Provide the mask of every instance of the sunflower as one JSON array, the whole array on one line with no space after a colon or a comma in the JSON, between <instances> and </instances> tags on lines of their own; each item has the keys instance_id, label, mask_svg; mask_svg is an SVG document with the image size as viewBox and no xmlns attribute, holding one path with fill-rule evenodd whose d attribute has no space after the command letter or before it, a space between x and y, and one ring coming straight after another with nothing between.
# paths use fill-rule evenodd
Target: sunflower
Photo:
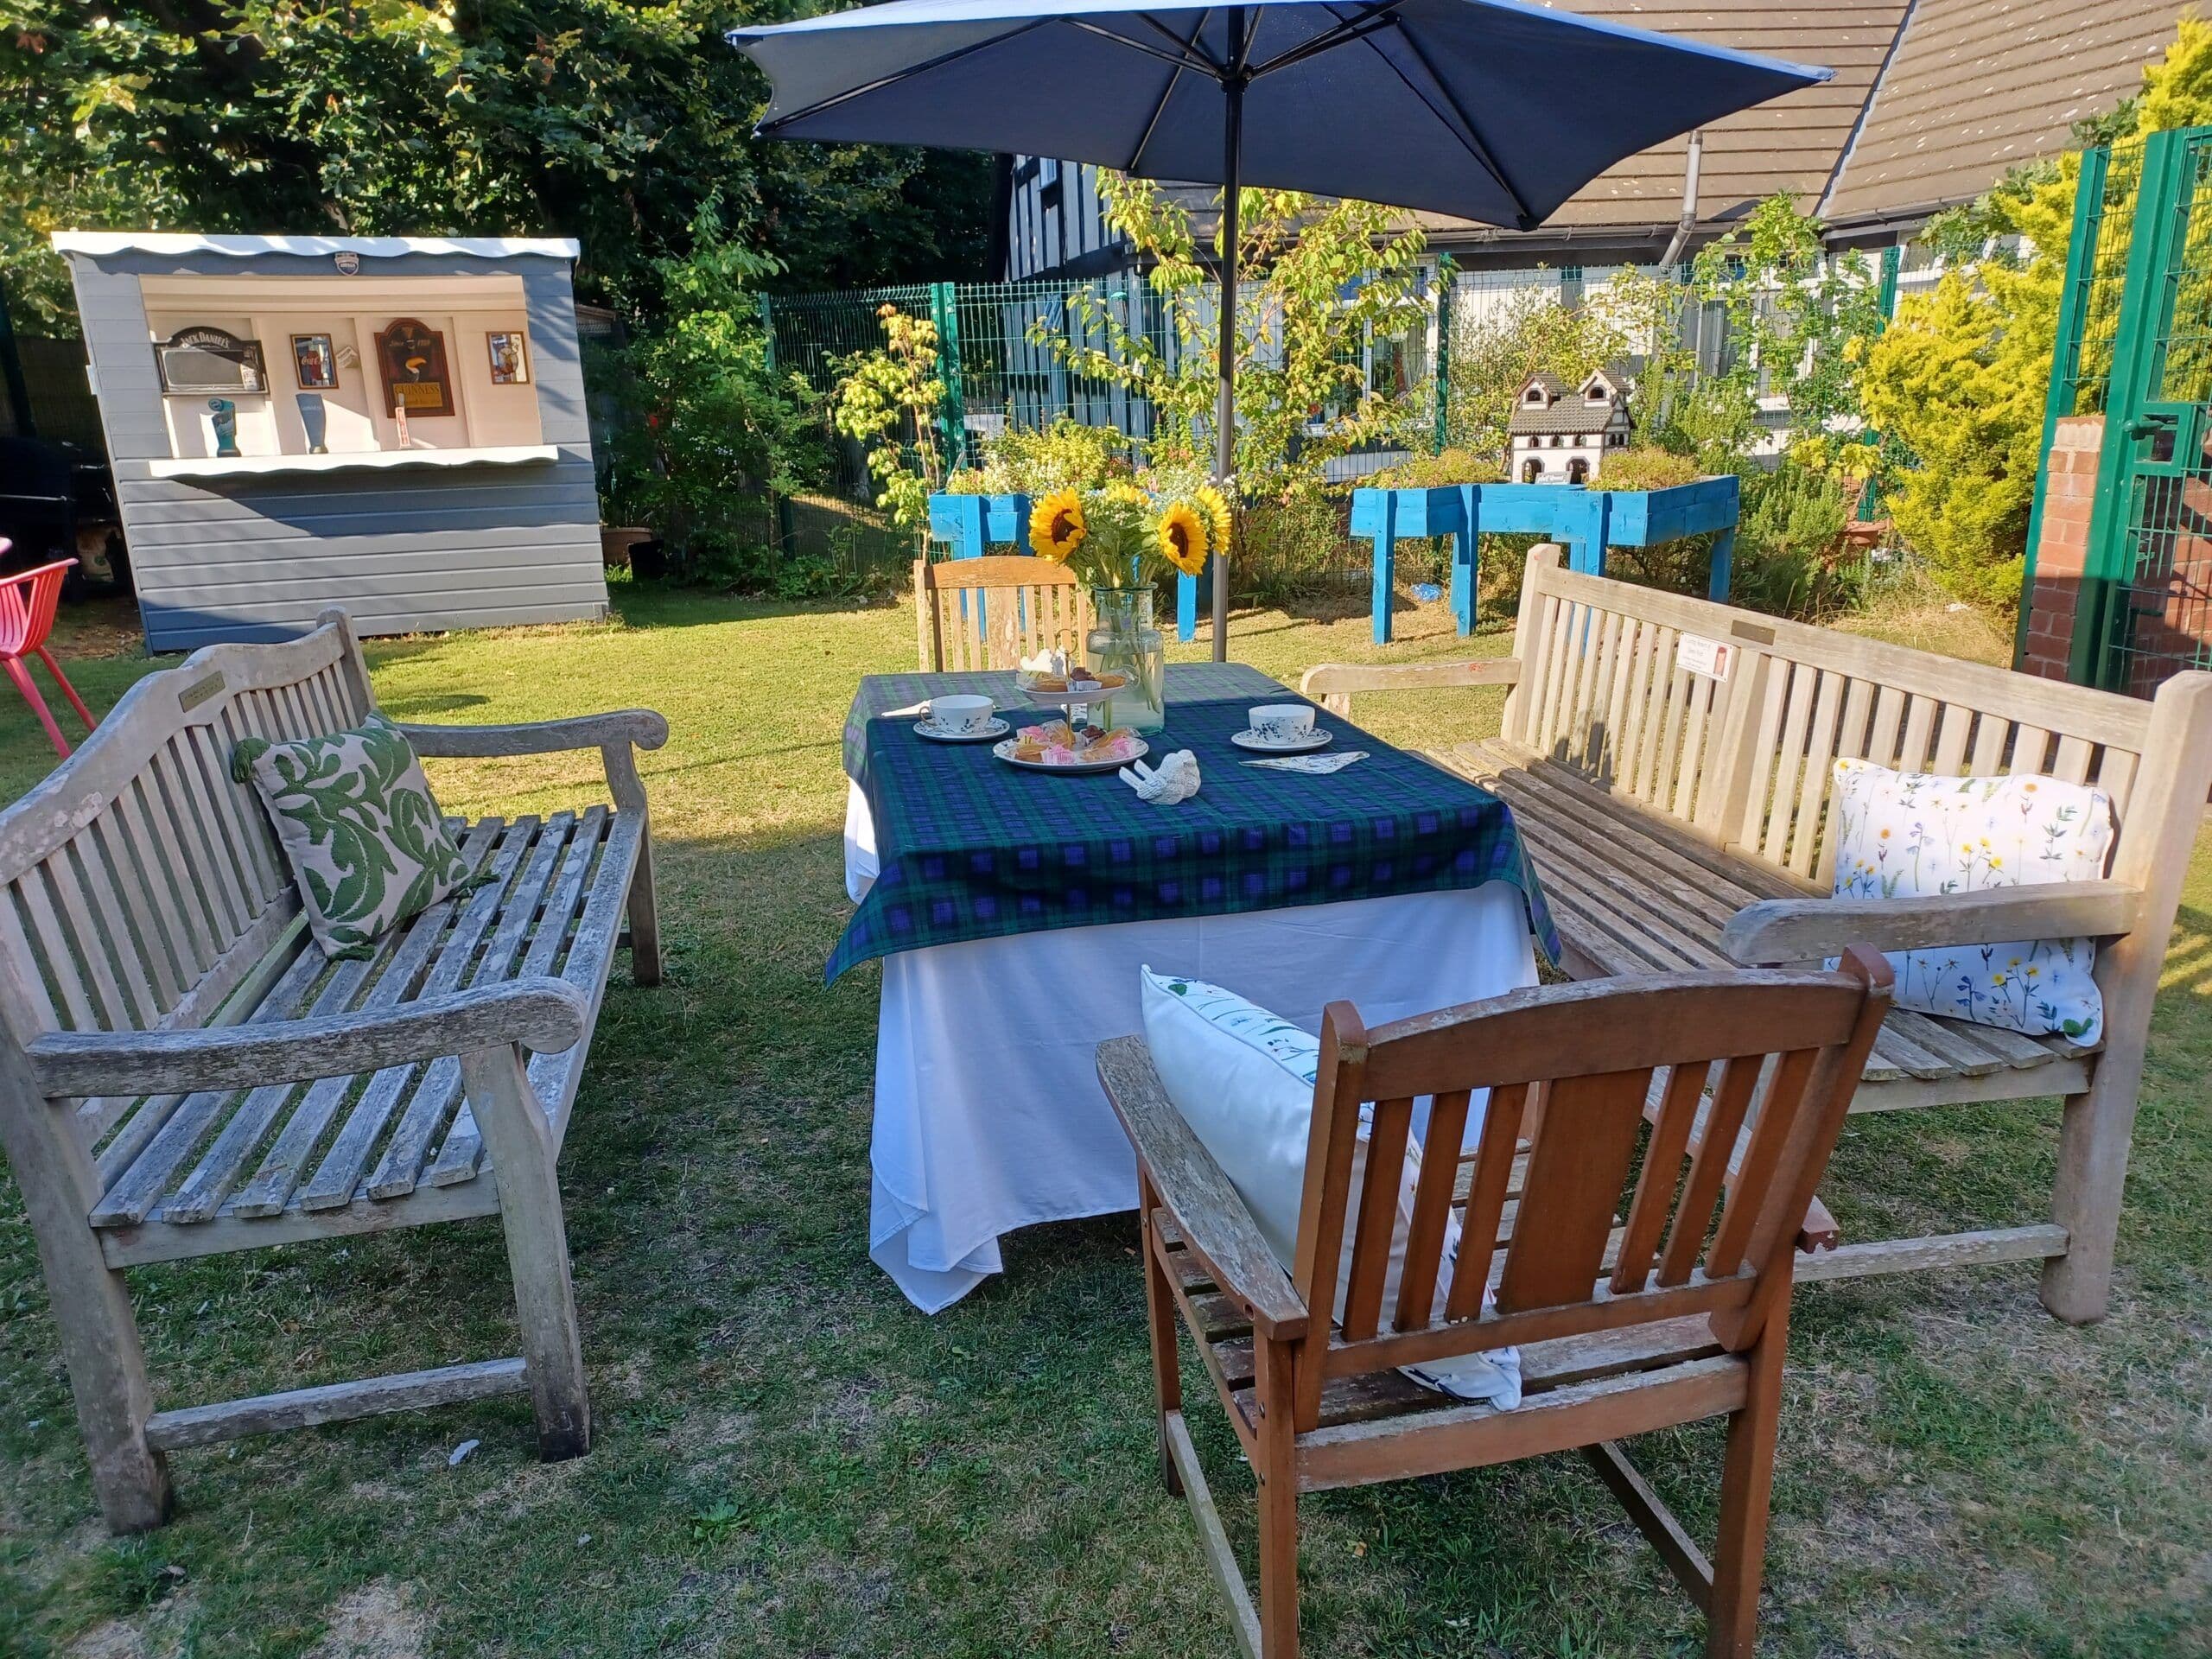
<instances>
[{"instance_id":1,"label":"sunflower","mask_svg":"<svg viewBox=\"0 0 2212 1659\"><path fill-rule=\"evenodd\" d=\"M1208 536L1198 512L1188 503L1178 501L1169 505L1158 522L1155 535L1160 551L1179 570L1194 577L1205 568L1208 548Z\"/></svg>"},{"instance_id":2,"label":"sunflower","mask_svg":"<svg viewBox=\"0 0 2212 1659\"><path fill-rule=\"evenodd\" d=\"M1225 553L1230 544L1232 519L1228 503L1219 490L1211 484L1198 489L1195 499L1206 518L1209 543L1213 549Z\"/></svg>"},{"instance_id":3,"label":"sunflower","mask_svg":"<svg viewBox=\"0 0 2212 1659\"><path fill-rule=\"evenodd\" d=\"M1060 490L1039 499L1033 511L1029 530L1032 549L1040 556L1065 563L1087 537L1088 531L1080 499L1074 490Z\"/></svg>"}]
</instances>

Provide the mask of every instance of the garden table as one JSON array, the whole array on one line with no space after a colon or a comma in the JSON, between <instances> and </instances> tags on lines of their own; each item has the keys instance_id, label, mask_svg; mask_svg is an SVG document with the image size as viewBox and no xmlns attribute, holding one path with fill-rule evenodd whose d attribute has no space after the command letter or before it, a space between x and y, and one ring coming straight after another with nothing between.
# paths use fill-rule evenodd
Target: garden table
<instances>
[{"instance_id":1,"label":"garden table","mask_svg":"<svg viewBox=\"0 0 2212 1659\"><path fill-rule=\"evenodd\" d=\"M1096 1043L1140 1029L1140 965L1216 981L1313 1030L1327 1001L1351 998L1370 1021L1386 1020L1535 983L1535 948L1557 949L1549 914L1508 807L1495 797L1331 715L1338 744L1370 757L1330 777L1248 768L1228 740L1253 703L1299 700L1275 681L1243 664L1171 664L1166 730L1153 738L1153 759L1180 747L1198 753L1205 779L1200 795L1173 808L1145 804L1112 773L1056 777L1007 767L985 745L932 744L911 730L917 706L932 696L980 691L1019 706L1011 673L898 673L862 679L845 726L847 890L858 906L826 967L830 979L870 957L883 959L873 1136L870 1253L919 1308L939 1311L1001 1268L1001 1236L1023 1226L1133 1208L1135 1159L1092 1072Z\"/></svg>"}]
</instances>

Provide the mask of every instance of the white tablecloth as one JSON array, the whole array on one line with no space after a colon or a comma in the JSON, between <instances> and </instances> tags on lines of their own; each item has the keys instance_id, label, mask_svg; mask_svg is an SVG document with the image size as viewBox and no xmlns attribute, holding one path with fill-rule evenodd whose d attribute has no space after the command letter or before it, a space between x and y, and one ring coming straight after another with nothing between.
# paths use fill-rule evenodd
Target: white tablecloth
<instances>
[{"instance_id":1,"label":"white tablecloth","mask_svg":"<svg viewBox=\"0 0 2212 1659\"><path fill-rule=\"evenodd\" d=\"M1328 1001L1348 997L1371 1025L1535 983L1537 975L1522 893L1510 884L1181 920L1156 920L1042 931L895 952L884 958L871 1158L870 1255L918 1308L937 1313L1001 1268L999 1236L1019 1227L1134 1208L1135 1157L1095 1077L1094 1049L1103 1039L1141 1030L1137 969L1143 964L1217 982L1313 1031ZM863 791L851 785L844 836L848 893L858 903L877 874L873 826Z\"/></svg>"}]
</instances>

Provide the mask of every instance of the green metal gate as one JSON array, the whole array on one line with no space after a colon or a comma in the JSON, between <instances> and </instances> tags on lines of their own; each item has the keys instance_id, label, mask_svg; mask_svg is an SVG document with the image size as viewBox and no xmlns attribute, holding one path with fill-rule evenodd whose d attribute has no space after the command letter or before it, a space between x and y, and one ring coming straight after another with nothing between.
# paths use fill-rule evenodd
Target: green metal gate
<instances>
[{"instance_id":1,"label":"green metal gate","mask_svg":"<svg viewBox=\"0 0 2212 1659\"><path fill-rule=\"evenodd\" d=\"M2123 226L2111 221L2115 188L2126 182L2097 169L2096 194L2102 200L2104 257L2091 267L2079 317L2087 370L2107 369L2101 399L2106 423L2069 666L2070 679L2145 696L2173 672L2212 665L2212 126L2156 132L2143 141L2132 219ZM2112 305L2109 275L2117 243L2126 250L2124 274ZM2107 317L2111 326L2108 369L2091 326ZM2082 202L2091 195L2091 168L2084 167Z\"/></svg>"}]
</instances>

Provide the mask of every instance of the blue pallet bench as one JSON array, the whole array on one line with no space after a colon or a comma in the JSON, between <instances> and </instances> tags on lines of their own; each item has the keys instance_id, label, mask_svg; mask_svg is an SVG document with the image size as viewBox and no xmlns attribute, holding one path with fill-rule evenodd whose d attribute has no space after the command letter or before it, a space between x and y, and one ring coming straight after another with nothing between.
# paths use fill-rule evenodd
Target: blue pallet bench
<instances>
[{"instance_id":1,"label":"blue pallet bench","mask_svg":"<svg viewBox=\"0 0 2212 1659\"><path fill-rule=\"evenodd\" d=\"M1471 632L1476 603L1477 535L1486 532L1533 532L1567 544L1573 570L1602 576L1606 550L1612 546L1648 546L1700 533L1721 532L1712 550L1708 584L1709 597L1718 602L1728 596L1735 526L1738 519L1738 480L1732 474L1703 478L1685 485L1649 491L1611 491L1572 485L1490 483L1414 488L1357 488L1352 494L1351 535L1373 541L1373 638L1378 644L1390 641L1395 547L1397 541L1445 537L1452 538L1451 601L1460 635Z\"/></svg>"},{"instance_id":2,"label":"blue pallet bench","mask_svg":"<svg viewBox=\"0 0 2212 1659\"><path fill-rule=\"evenodd\" d=\"M933 538L951 543L953 558L982 557L991 546L1011 545L1021 556L1033 553L1027 536L1033 502L1027 494L963 495L933 493L929 498L929 525ZM1195 636L1200 578L1179 574L1177 579L1177 626L1179 640L1188 642Z\"/></svg>"}]
</instances>

